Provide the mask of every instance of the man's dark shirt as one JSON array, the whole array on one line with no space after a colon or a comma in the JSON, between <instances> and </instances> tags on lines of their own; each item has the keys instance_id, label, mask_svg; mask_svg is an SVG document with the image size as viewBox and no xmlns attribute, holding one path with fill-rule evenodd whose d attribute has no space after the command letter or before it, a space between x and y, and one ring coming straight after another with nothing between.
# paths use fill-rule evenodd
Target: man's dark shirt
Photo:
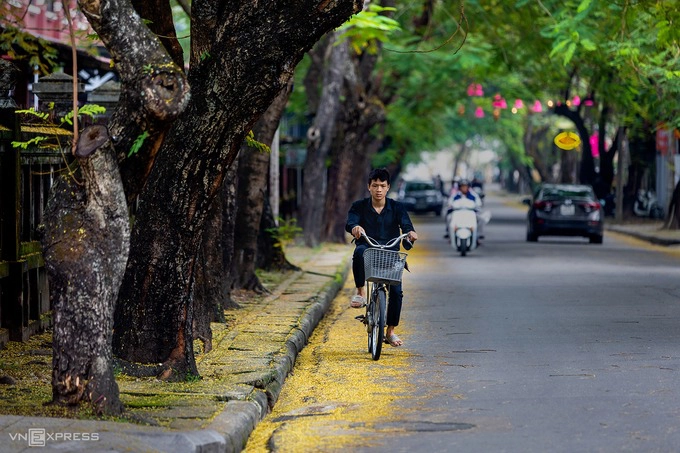
<instances>
[{"instance_id":1,"label":"man's dark shirt","mask_svg":"<svg viewBox=\"0 0 680 453\"><path fill-rule=\"evenodd\" d=\"M354 202L349 210L345 228L347 232L351 233L353 227L358 226L363 227L367 235L379 243L383 244L403 233L407 233L415 230L408 214L402 203L389 198L386 199L386 204L380 214L376 212L372 205L370 197ZM357 243L365 243L365 239L361 239Z\"/></svg>"}]
</instances>

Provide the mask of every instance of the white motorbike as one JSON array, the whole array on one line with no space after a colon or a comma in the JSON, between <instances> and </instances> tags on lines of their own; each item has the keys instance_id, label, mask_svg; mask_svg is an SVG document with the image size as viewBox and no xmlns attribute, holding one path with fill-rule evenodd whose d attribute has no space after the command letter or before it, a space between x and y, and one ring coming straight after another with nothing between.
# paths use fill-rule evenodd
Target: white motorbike
<instances>
[{"instance_id":1,"label":"white motorbike","mask_svg":"<svg viewBox=\"0 0 680 453\"><path fill-rule=\"evenodd\" d=\"M467 198L461 198L454 201L451 206L453 210L450 217L449 224L449 230L450 242L453 247L460 252L461 256L466 256L467 252L475 249L478 243L477 206L475 202Z\"/></svg>"},{"instance_id":2,"label":"white motorbike","mask_svg":"<svg viewBox=\"0 0 680 453\"><path fill-rule=\"evenodd\" d=\"M633 209L634 214L640 217L649 217L655 219L663 219L664 215L663 208L658 203L654 190L647 190L647 191L640 189L634 202Z\"/></svg>"}]
</instances>

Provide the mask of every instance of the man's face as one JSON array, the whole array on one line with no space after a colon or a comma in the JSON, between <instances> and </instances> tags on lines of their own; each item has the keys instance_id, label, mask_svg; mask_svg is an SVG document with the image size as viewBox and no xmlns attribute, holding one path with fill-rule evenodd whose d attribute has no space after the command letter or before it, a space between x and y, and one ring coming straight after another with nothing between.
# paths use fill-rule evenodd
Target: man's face
<instances>
[{"instance_id":1,"label":"man's face","mask_svg":"<svg viewBox=\"0 0 680 453\"><path fill-rule=\"evenodd\" d=\"M376 180L372 180L368 186L368 189L371 195L374 200L381 200L385 198L391 186L385 181Z\"/></svg>"},{"instance_id":2,"label":"man's face","mask_svg":"<svg viewBox=\"0 0 680 453\"><path fill-rule=\"evenodd\" d=\"M460 186L460 190L463 194L467 194L469 189L469 186L467 185L462 185Z\"/></svg>"}]
</instances>

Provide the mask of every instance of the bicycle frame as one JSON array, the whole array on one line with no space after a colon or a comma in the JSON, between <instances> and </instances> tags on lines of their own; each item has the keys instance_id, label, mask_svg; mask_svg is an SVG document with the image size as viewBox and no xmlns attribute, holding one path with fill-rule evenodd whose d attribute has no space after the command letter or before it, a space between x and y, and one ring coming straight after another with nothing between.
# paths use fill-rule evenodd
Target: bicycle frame
<instances>
[{"instance_id":1,"label":"bicycle frame","mask_svg":"<svg viewBox=\"0 0 680 453\"><path fill-rule=\"evenodd\" d=\"M368 350L372 355L373 360L378 360L381 354L382 346L384 339L386 316L389 294L389 287L393 284L397 284L395 280L380 278L373 278L369 277L366 282L370 284L369 299L366 305L366 313L362 321L367 325L368 337ZM371 248L384 250L390 249L409 235L406 233L389 241L383 246L376 241L364 234L362 235L366 240L370 247L367 251ZM399 281L401 281L401 272L399 272Z\"/></svg>"}]
</instances>

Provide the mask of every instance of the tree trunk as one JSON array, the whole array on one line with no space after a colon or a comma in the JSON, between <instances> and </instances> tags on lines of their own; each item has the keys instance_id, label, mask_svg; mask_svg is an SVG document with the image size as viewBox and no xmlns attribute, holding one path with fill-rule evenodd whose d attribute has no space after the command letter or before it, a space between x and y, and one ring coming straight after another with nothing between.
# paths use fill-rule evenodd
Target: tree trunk
<instances>
[{"instance_id":1,"label":"tree trunk","mask_svg":"<svg viewBox=\"0 0 680 453\"><path fill-rule=\"evenodd\" d=\"M599 182L596 193L599 198L605 198L611 191L615 175L614 168L614 159L618 152L619 138L620 135L625 133L624 127L619 127L611 146L606 152L600 154L600 173ZM600 149L604 149L604 134L600 134Z\"/></svg>"},{"instance_id":2,"label":"tree trunk","mask_svg":"<svg viewBox=\"0 0 680 453\"><path fill-rule=\"evenodd\" d=\"M345 74L345 94L338 125L338 139L333 143L336 149L329 173L329 186L332 190L327 191L325 206L324 226L322 240L341 243L346 241L345 223L348 210L352 202L352 185L356 183L362 188L366 185L363 178L358 183L352 178L352 174L361 174L362 166L372 157L370 144L374 139L370 133L373 127L385 120L385 106L370 90L376 59L374 55L366 54L353 56L351 70Z\"/></svg>"},{"instance_id":3,"label":"tree trunk","mask_svg":"<svg viewBox=\"0 0 680 453\"><path fill-rule=\"evenodd\" d=\"M378 138L374 138L368 143L367 143L363 153L357 159L354 166L354 170L351 175L350 183L349 200L351 201L360 199L368 196L369 194L367 189L368 183L368 177L372 169L370 163L372 159L384 146L384 141Z\"/></svg>"},{"instance_id":4,"label":"tree trunk","mask_svg":"<svg viewBox=\"0 0 680 453\"><path fill-rule=\"evenodd\" d=\"M452 179L457 178L458 174L458 169L461 163L467 156L469 149L465 141L462 141L457 152L456 153L454 159L454 163L452 173Z\"/></svg>"},{"instance_id":5,"label":"tree trunk","mask_svg":"<svg viewBox=\"0 0 680 453\"><path fill-rule=\"evenodd\" d=\"M119 101L108 125L117 155L128 204L132 206L143 187L153 166L166 131L186 107L189 99L189 88L182 67L175 64L165 49L128 2L117 0L105 0L98 2L87 0L79 0L78 4L92 26L111 54L121 80L121 93ZM152 17L158 32L168 32L172 24L161 24L161 20L169 20L168 14L159 13ZM133 152L135 142L139 145L137 151Z\"/></svg>"},{"instance_id":6,"label":"tree trunk","mask_svg":"<svg viewBox=\"0 0 680 453\"><path fill-rule=\"evenodd\" d=\"M559 182L565 184L572 184L576 183L576 179L575 170L577 164L576 160L578 156L573 150L560 150L560 167Z\"/></svg>"},{"instance_id":7,"label":"tree trunk","mask_svg":"<svg viewBox=\"0 0 680 453\"><path fill-rule=\"evenodd\" d=\"M192 44L190 72L191 100L180 118L167 134L150 175L139 198L141 207L131 241L131 252L116 311L114 349L123 360L144 363L164 363L161 378L181 378L188 373L196 373L192 341L193 310L191 297L196 254L202 240L203 228L211 202L218 192L246 134L292 76L293 69L308 49L327 31L339 25L363 6L356 0L331 1L305 0L292 4L277 2L226 2L216 8L213 3L199 0L192 3Z\"/></svg>"},{"instance_id":8,"label":"tree trunk","mask_svg":"<svg viewBox=\"0 0 680 453\"><path fill-rule=\"evenodd\" d=\"M196 270L196 279L194 287L194 318L193 327L194 339L202 340L204 352L209 352L212 348L212 335L211 322L225 321L223 311L228 291L225 285L227 277L223 263L223 239L222 235L223 227L222 223L224 206L224 196L216 196L211 207L205 227L203 241L197 259Z\"/></svg>"},{"instance_id":9,"label":"tree trunk","mask_svg":"<svg viewBox=\"0 0 680 453\"><path fill-rule=\"evenodd\" d=\"M643 178L647 175L647 171L654 165L654 161L656 154L655 137L651 131L655 129L649 125L642 133L629 138L629 158L628 179L627 183L623 189L623 209L624 217L630 217L634 215L633 207L638 190L643 187Z\"/></svg>"},{"instance_id":10,"label":"tree trunk","mask_svg":"<svg viewBox=\"0 0 680 453\"><path fill-rule=\"evenodd\" d=\"M53 403L75 405L83 401L91 402L96 413L118 414L123 411L112 369L112 351L111 347L113 312L129 251L130 229L126 200L113 148L105 126L92 126L83 131L75 153L81 169L74 175L62 175L56 182L44 213L45 225L43 241L43 251L49 276L54 317L53 340L53 370L52 377ZM83 180L81 184L73 178Z\"/></svg>"},{"instance_id":11,"label":"tree trunk","mask_svg":"<svg viewBox=\"0 0 680 453\"><path fill-rule=\"evenodd\" d=\"M590 135L587 129L584 121L578 111L571 110L566 104L558 104L554 109L554 113L565 117L571 120L575 125L581 139L582 148L581 160L579 172L579 181L583 184L587 184L594 185L596 176L594 159L592 155L592 150L589 139Z\"/></svg>"},{"instance_id":12,"label":"tree trunk","mask_svg":"<svg viewBox=\"0 0 680 453\"><path fill-rule=\"evenodd\" d=\"M549 128L548 126L542 126L535 128L533 123L530 121L526 127L523 139L525 152L526 155L532 158L534 168L538 173L541 179L541 181L550 182L552 173L546 162L546 156L540 151L540 143L544 140L547 135Z\"/></svg>"},{"instance_id":13,"label":"tree trunk","mask_svg":"<svg viewBox=\"0 0 680 453\"><path fill-rule=\"evenodd\" d=\"M664 224L664 228L669 229L680 229L680 181L676 186L673 192L672 197L668 209L668 213Z\"/></svg>"},{"instance_id":14,"label":"tree trunk","mask_svg":"<svg viewBox=\"0 0 680 453\"><path fill-rule=\"evenodd\" d=\"M222 266L221 270L222 276L222 284L224 296L224 302L223 307L219 308L219 321L224 323L224 314L223 309L234 309L242 307L231 298L232 290L232 264L235 254L235 224L238 213L237 199L238 185L239 182L237 174L239 157L237 157L236 162L227 170L224 184L220 195L223 199L222 204L222 232L221 236L222 244Z\"/></svg>"},{"instance_id":15,"label":"tree trunk","mask_svg":"<svg viewBox=\"0 0 680 453\"><path fill-rule=\"evenodd\" d=\"M238 168L239 189L237 201L239 209L236 219L235 233L237 238L232 266L233 286L237 288L266 292L255 273L259 232L267 189L270 154L244 145L241 152ZM292 87L292 80L279 94L258 122L254 130L255 139L270 147L275 134L281 117L287 103Z\"/></svg>"},{"instance_id":16,"label":"tree trunk","mask_svg":"<svg viewBox=\"0 0 680 453\"><path fill-rule=\"evenodd\" d=\"M314 247L320 244L324 212L323 212L325 197L327 189L327 172L326 161L329 155L336 132L336 121L339 113L341 92L344 73L349 64L348 45L347 41L336 43L333 38L329 43L330 51L329 64L324 74L322 94L313 124L308 131L307 136L308 140L307 153L303 174L304 180L301 211L301 223L304 233L305 244L310 247Z\"/></svg>"},{"instance_id":17,"label":"tree trunk","mask_svg":"<svg viewBox=\"0 0 680 453\"><path fill-rule=\"evenodd\" d=\"M166 0L132 0L133 7L149 28L158 38L161 43L178 68L184 68L184 63L183 50L177 38L176 33L172 10L171 3Z\"/></svg>"}]
</instances>

